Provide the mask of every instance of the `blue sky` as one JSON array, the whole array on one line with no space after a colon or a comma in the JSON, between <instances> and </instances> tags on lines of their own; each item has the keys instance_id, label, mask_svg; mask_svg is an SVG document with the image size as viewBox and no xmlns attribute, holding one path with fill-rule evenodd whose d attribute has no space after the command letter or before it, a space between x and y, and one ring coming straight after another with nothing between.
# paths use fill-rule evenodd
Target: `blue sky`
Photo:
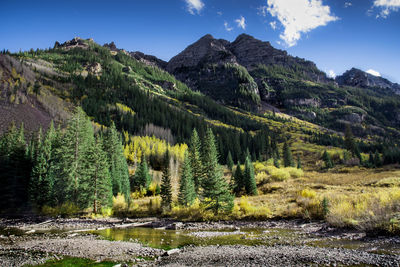
<instances>
[{"instance_id":1,"label":"blue sky","mask_svg":"<svg viewBox=\"0 0 400 267\"><path fill-rule=\"evenodd\" d=\"M340 74L352 67L374 71L395 82L400 83L400 0L219 0L147 0L103 1L99 0L35 1L2 0L0 14L0 49L8 49L12 51L52 47L56 40L63 42L77 36L84 38L92 38L100 44L113 41L121 48L131 51L140 51L167 60L204 35L210 33L216 38L221 38L233 41L240 33L246 33L265 41L270 41L274 47L287 50L290 54L314 61L320 69L328 73Z\"/></svg>"}]
</instances>

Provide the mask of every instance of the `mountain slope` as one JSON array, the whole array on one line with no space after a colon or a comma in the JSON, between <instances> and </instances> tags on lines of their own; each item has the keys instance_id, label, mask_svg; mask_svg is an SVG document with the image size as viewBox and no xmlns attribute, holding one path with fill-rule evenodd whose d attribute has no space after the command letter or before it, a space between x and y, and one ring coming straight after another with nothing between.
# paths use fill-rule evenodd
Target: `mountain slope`
<instances>
[{"instance_id":1,"label":"mountain slope","mask_svg":"<svg viewBox=\"0 0 400 267\"><path fill-rule=\"evenodd\" d=\"M397 85L383 79L368 74L352 71L337 79L340 86L333 79L327 78L326 74L318 69L313 62L288 55L286 51L273 48L269 42L264 42L242 33L232 43L221 39L216 39L210 35L206 35L180 53L169 61L166 69L178 79L187 84L191 89L199 91L211 97L220 103L240 107L255 112L263 112L271 106L279 108L286 113L337 131L344 131L346 125L351 125L356 134L363 137L372 136L399 136L400 110L400 98L392 93L397 91ZM374 90L376 86L393 90ZM388 112L388 107L392 108L392 112Z\"/></svg>"},{"instance_id":2,"label":"mountain slope","mask_svg":"<svg viewBox=\"0 0 400 267\"><path fill-rule=\"evenodd\" d=\"M179 143L188 142L192 129L196 128L201 135L210 126L215 132L222 163L230 151L234 160L243 160L248 149L253 158L266 157L270 152L266 151L266 141L282 143L286 139L298 144L299 150L317 144L329 144L343 147L343 139L338 132L343 131L346 124L350 124L357 136L368 137L368 141L359 146L368 153L376 140L381 142L383 136L388 141L398 140L399 128L395 121L400 102L399 97L388 96L367 88L339 87L329 80L325 83L312 82L307 73L317 73L313 64L301 65L310 67L309 72L304 70L300 65L260 64L264 59L248 65L248 69L238 63L240 58L235 55L229 42L206 36L201 42L186 50L187 59L193 58L192 64L185 59L179 64L179 56L168 63L167 68L175 61L176 68L171 72L180 71L176 77L151 62L159 62L156 58L136 53L130 53L111 44L100 46L90 39L75 38L62 44L56 43L53 49L24 52L1 56L10 58L27 70L22 73L33 73L29 90L19 87L13 87L14 91L31 99L30 107L45 112L47 123L51 118L62 123L73 106L80 105L96 124L108 126L114 121L118 129L126 131L132 135L154 135L164 139L163 133L169 133L165 138ZM192 91L190 86L178 80L179 75L196 75L200 77L193 83L201 86L201 91L218 100L216 101L201 93ZM6 84L11 74L7 67L2 66L2 83ZM11 102L9 96L2 107L20 108L21 103ZM35 114L32 118L21 120L25 122L34 121L41 122L40 116ZM311 153L313 161L322 148L313 148ZM234 46L239 47L243 39L252 39L243 35ZM10 89L2 88L2 95L10 96ZM266 93L260 101L262 95L259 84L263 85ZM33 93L35 83L39 86L39 93ZM307 61L292 58L293 62ZM9 116L5 121L10 122L13 118Z\"/></svg>"}]
</instances>

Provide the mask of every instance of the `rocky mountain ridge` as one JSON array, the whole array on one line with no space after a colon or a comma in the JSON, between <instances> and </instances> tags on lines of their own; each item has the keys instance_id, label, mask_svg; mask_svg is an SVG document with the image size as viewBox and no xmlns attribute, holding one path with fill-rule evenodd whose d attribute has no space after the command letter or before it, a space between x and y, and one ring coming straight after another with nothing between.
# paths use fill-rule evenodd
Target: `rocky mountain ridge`
<instances>
[{"instance_id":1,"label":"rocky mountain ridge","mask_svg":"<svg viewBox=\"0 0 400 267\"><path fill-rule=\"evenodd\" d=\"M382 77L372 75L372 74L368 73L356 68L352 68L341 75L336 77L336 81L339 85L344 86L349 86L365 88L368 87L373 87L383 89L389 89L394 93L400 95L400 85L396 83L393 83L386 79Z\"/></svg>"}]
</instances>

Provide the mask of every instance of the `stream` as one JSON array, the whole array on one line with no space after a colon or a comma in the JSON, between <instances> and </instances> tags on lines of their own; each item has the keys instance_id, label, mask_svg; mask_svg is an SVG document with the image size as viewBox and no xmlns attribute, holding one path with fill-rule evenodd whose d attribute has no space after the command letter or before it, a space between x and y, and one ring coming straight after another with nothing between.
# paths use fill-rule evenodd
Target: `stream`
<instances>
[{"instance_id":1,"label":"stream","mask_svg":"<svg viewBox=\"0 0 400 267\"><path fill-rule=\"evenodd\" d=\"M295 246L303 245L326 248L344 248L380 254L387 254L400 255L400 240L394 238L380 237L370 238L363 235L358 236L350 235L348 237L338 236L324 236L299 230L276 228L262 229L258 228L218 230L171 230L140 227L134 228L110 228L98 231L91 231L90 233L98 235L108 240L112 240L134 242L139 242L146 246L154 248L168 249L179 248L190 245L199 246L225 245L268 246L276 246L280 245Z\"/></svg>"},{"instance_id":2,"label":"stream","mask_svg":"<svg viewBox=\"0 0 400 267\"><path fill-rule=\"evenodd\" d=\"M362 232L354 230L333 228L322 222L308 222L292 220L252 222L237 221L225 222L177 222L166 219L149 218L147 219L107 219L101 220L79 219L64 219L27 221L21 220L0 220L0 266L53 266L40 264L53 260L62 264L64 261L85 262L92 259L94 266L106 266L96 264L101 262L120 263L126 262L146 266L211 266L215 265L234 266L250 265L257 266L400 266L400 237L369 236ZM88 266L86 264L76 266Z\"/></svg>"}]
</instances>

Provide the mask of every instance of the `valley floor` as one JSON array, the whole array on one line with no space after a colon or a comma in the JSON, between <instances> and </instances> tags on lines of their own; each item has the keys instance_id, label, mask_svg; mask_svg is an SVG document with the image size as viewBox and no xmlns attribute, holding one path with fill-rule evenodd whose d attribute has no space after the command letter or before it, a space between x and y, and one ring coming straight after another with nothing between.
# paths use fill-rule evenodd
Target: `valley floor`
<instances>
[{"instance_id":1,"label":"valley floor","mask_svg":"<svg viewBox=\"0 0 400 267\"><path fill-rule=\"evenodd\" d=\"M120 263L124 262L144 266L241 266L247 265L256 266L322 266L329 265L352 266L357 265L380 266L400 266L400 237L370 237L362 232L332 228L322 222L307 222L300 220L288 220L251 222L235 221L204 223L180 222L164 219L148 218L131 220L127 219L123 220L110 218L97 220L83 219L70 219L0 220L0 266L22 266L26 264L39 264L51 259L56 260L68 257L88 258L99 262L105 260ZM149 231L170 232L177 234L186 233L200 239L212 238L225 233L240 234L240 241L222 245L204 243L205 245L187 245L177 249L167 250L143 245L139 240L133 239L122 241L110 240L95 234L91 230L108 228L129 230L136 226L149 227ZM250 240L254 238L265 238L263 245L244 245L243 240ZM253 229L266 234L257 235L243 229ZM287 235L288 231L295 231L295 235Z\"/></svg>"}]
</instances>

